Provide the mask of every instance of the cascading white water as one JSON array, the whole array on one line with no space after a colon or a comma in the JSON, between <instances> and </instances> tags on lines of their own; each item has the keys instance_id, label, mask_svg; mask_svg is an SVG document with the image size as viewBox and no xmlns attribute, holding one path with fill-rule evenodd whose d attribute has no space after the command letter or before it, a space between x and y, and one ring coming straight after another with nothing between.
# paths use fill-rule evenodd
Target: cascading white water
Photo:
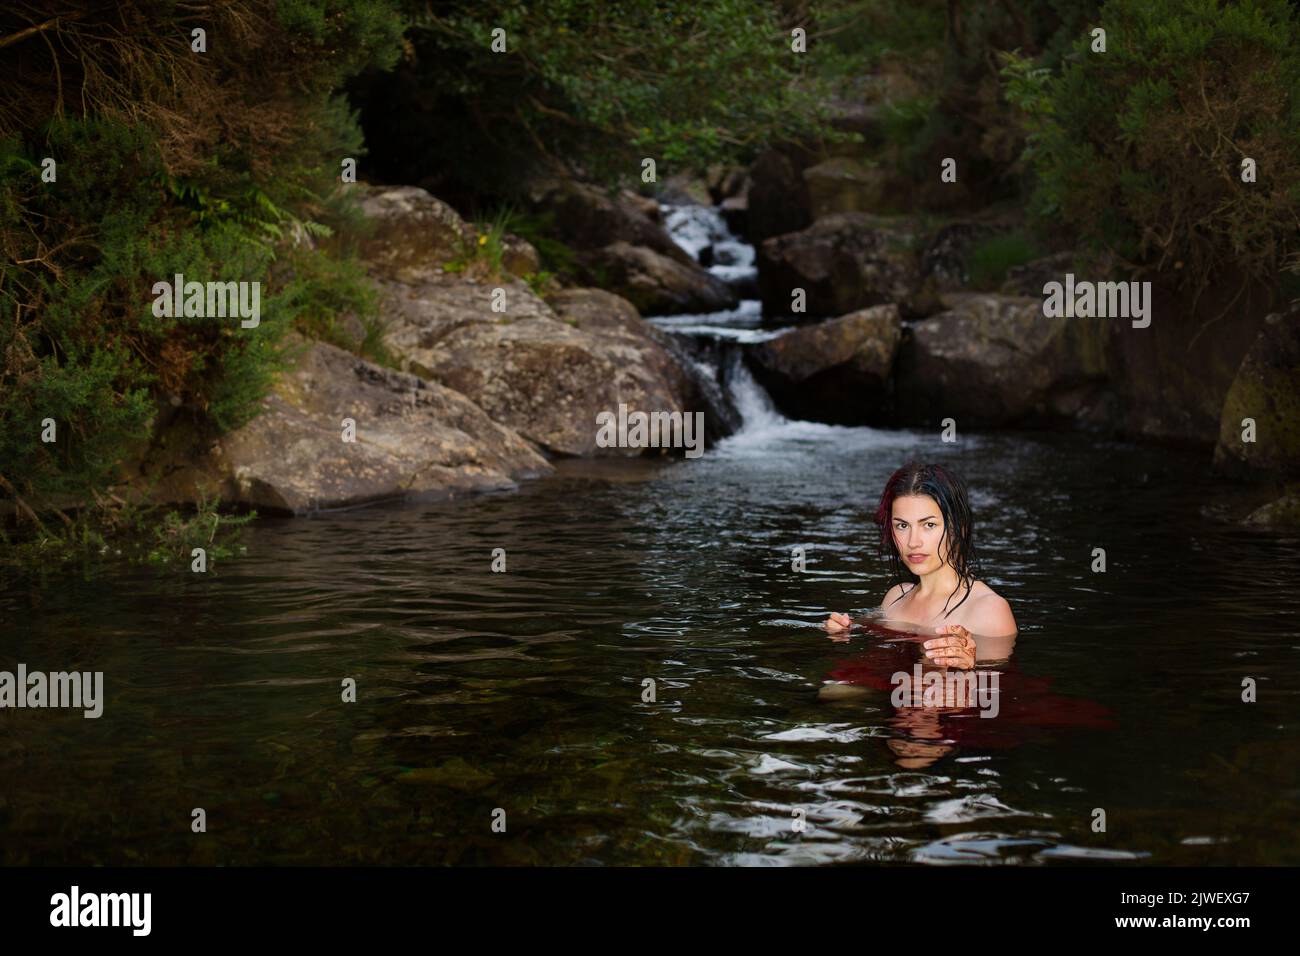
<instances>
[{"instance_id":1,"label":"cascading white water","mask_svg":"<svg viewBox=\"0 0 1300 956\"><path fill-rule=\"evenodd\" d=\"M725 391L740 419L740 428L715 446L714 452L724 460L747 462L747 467L784 460L797 463L824 453L821 449L833 446L837 452L857 448L866 452L883 449L892 451L913 441L905 432L890 433L863 427L852 428L786 418L777 409L765 389L753 378L740 352L744 347L781 335L786 330L763 328L761 303L756 299L743 299L736 308L704 314L683 314L648 318L654 325L686 342L695 368ZM698 260L702 249L713 247L712 274L725 281L742 285L756 278L754 248L733 234L716 208L697 205L663 205L665 227L678 245Z\"/></svg>"},{"instance_id":2,"label":"cascading white water","mask_svg":"<svg viewBox=\"0 0 1300 956\"><path fill-rule=\"evenodd\" d=\"M748 435L770 431L774 428L789 423L787 419L776 410L768 394L755 380L743 362L739 362L731 375L729 392L743 421L742 432Z\"/></svg>"},{"instance_id":3,"label":"cascading white water","mask_svg":"<svg viewBox=\"0 0 1300 956\"><path fill-rule=\"evenodd\" d=\"M665 205L663 207L665 228L676 243L698 261L702 250L712 247L713 263L707 268L710 273L730 284L752 281L756 275L754 248L732 233L717 208L699 205ZM762 318L761 307L757 299L744 299L736 309L704 314L655 317L649 320L671 334L722 343L728 353L743 344L763 341L781 333L760 328ZM721 378L742 422L739 432L749 439L789 422L775 408L768 394L754 379L739 356L733 354L722 360L725 373ZM719 367L697 361L696 365L715 380L719 380Z\"/></svg>"},{"instance_id":4,"label":"cascading white water","mask_svg":"<svg viewBox=\"0 0 1300 956\"><path fill-rule=\"evenodd\" d=\"M663 206L665 229L676 243L697 261L705 248L712 247L713 262L709 267L710 272L724 281L735 283L754 278L756 274L754 247L731 232L717 208L699 205Z\"/></svg>"}]
</instances>

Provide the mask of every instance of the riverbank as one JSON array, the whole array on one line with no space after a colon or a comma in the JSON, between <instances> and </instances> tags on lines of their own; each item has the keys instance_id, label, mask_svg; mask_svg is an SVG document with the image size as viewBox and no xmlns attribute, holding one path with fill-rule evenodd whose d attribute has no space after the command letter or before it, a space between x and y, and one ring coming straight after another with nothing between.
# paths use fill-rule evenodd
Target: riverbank
<instances>
[{"instance_id":1,"label":"riverbank","mask_svg":"<svg viewBox=\"0 0 1300 956\"><path fill-rule=\"evenodd\" d=\"M1001 41L934 20L910 40L912 55L874 53L846 74L827 68L817 123L766 131L721 163L690 162L682 127L669 133L638 184L627 156L611 167L558 162L537 135L517 167L480 178L473 163L434 163L443 116L420 99L421 73L434 65L405 46L399 63L372 67L347 90L375 152L356 183L357 161L318 147L308 184L306 166L250 184L242 167L206 184L185 179L166 137L124 129L105 157L139 154L139 174L65 193L14 180L16 200L57 197L61 229L37 244L66 250L85 227L120 239L78 296L32 279L7 360L16 383L4 519L36 529L47 512L74 529L59 506L116 508L118 503L200 509L218 498L226 509L295 516L401 498L423 500L518 488L570 458L684 454L637 433L606 441L600 416L625 409L652 422L704 421L705 448L736 432L765 401L783 417L833 425L928 430L950 438L997 429L1064 429L1193 449L1220 474L1272 497L1253 522L1284 527L1293 521L1300 470L1300 335L1274 243L1242 244L1237 216L1207 244L1171 233L1148 262L1121 258L1167 191L1127 175L1124 155L1094 156L1096 175L1109 181L1129 217L1110 243L1086 203L1051 230L1041 207L1071 200L1069 89L1080 69L1095 79L1089 95L1121 95L1127 88L1086 58L1060 56L1088 19L1079 10L1030 29L1040 57L970 55ZM214 279L227 265L263 294L255 323L160 315L141 321L130 295L164 275ZM88 120L60 131L65 165L106 135ZM1258 191L1227 179L1199 198L1222 210ZM146 244L158 257L128 255L122 210L148 224ZM1196 150L1157 149L1143 161L1177 183L1189 173L1173 160ZM1049 289L1077 287L1097 294L1060 309ZM1263 237L1287 205L1276 195L1276 208L1254 207ZM410 34L435 46L459 34L422 25ZM812 86L772 75L783 95L807 94ZM403 131L384 117L419 113L420 128ZM979 76L978 104L966 97L960 75ZM44 259L29 250L13 256L32 270ZM617 129L620 150L647 146ZM1167 131L1196 142L1197 126ZM74 37L96 50L94 30ZM1160 51L1159 36L1132 35Z\"/></svg>"},{"instance_id":2,"label":"riverbank","mask_svg":"<svg viewBox=\"0 0 1300 956\"><path fill-rule=\"evenodd\" d=\"M169 434L139 464L135 482L163 502L185 502L203 494L264 513L299 514L403 497L422 499L517 487L517 482L549 474L563 458L628 457L646 450L598 442L600 414L619 408L704 417L709 445L745 425L735 390L739 374L786 416L843 425L944 429L951 435L1000 428L1064 428L1193 448L1226 476L1250 480L1283 503L1254 515L1254 522L1287 524L1286 483L1294 476L1285 408L1295 350L1296 312L1259 320L1254 340L1231 324L1202 340L1218 350L1230 338L1239 367L1220 354L1214 373L1198 372L1198 412L1180 409L1177 394L1194 377L1189 365L1182 386L1165 382L1170 407L1159 417L1141 413L1133 379L1159 372L1136 364L1134 339L1166 336L1169 302L1155 298L1148 321L1044 315L1044 286L1088 267L1067 252L1007 269L998 292L972 290L971 263L981 240L1019 228L1004 208L989 219L931 223L841 212L824 196L813 227L750 244L752 171L730 169L709 183L675 179L661 190L663 202L625 192L613 198L579 182L537 187L538 210L559 214L558 237L587 239L571 275L540 277L537 251L519 235L487 233L426 192L412 187L356 186L368 224L358 241L360 259L381 291L383 346L393 368L383 367L325 342L301 342L295 368L281 378L258 419L203 449ZM813 294L808 311L779 313L769 309L773 285L804 280ZM1266 438L1251 446L1233 425L1257 405L1256 424ZM1223 406L1215 422L1205 411L1217 402ZM643 316L633 299L658 312ZM607 288L579 285L599 277Z\"/></svg>"}]
</instances>

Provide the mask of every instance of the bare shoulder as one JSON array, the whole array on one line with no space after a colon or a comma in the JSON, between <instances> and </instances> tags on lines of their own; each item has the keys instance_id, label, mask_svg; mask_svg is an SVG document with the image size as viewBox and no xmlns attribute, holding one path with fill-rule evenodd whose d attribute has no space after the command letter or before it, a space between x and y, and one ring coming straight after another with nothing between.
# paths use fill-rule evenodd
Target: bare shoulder
<instances>
[{"instance_id":1,"label":"bare shoulder","mask_svg":"<svg viewBox=\"0 0 1300 956\"><path fill-rule=\"evenodd\" d=\"M905 588L904 584L900 583L895 585L889 589L884 597L880 606L882 608L886 608L905 593L907 589Z\"/></svg>"},{"instance_id":2,"label":"bare shoulder","mask_svg":"<svg viewBox=\"0 0 1300 956\"><path fill-rule=\"evenodd\" d=\"M1008 602L989 587L981 582L976 582L971 594L972 601L968 628L976 634L992 637L1013 635L1018 629L1014 615Z\"/></svg>"}]
</instances>

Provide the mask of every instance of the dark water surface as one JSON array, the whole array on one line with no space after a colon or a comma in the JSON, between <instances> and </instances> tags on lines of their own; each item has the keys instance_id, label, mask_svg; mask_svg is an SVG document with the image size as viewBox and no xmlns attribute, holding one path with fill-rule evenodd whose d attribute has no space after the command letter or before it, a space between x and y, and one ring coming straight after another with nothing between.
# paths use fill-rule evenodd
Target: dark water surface
<instances>
[{"instance_id":1,"label":"dark water surface","mask_svg":"<svg viewBox=\"0 0 1300 956\"><path fill-rule=\"evenodd\" d=\"M184 567L127 569L0 590L0 668L104 670L107 702L100 720L54 709L0 711L0 822L4 863L305 863L778 864L862 861L965 863L1128 861L1143 864L1299 864L1300 727L1300 540L1241 530L1204 513L1220 492L1196 456L1075 436L965 434L955 446L918 433L838 428L747 416L747 431L692 462L590 466L501 495L259 523L244 536L249 553L198 576ZM818 699L823 681L877 679L916 650L866 633L837 644L816 627L830 611L875 607L888 585L868 517L886 476L911 455L955 465L971 482L987 581L1011 601L1022 629L1012 657L998 665L1002 713L992 720L967 712L899 715L879 688L842 702ZM1241 702L1242 678L1258 681L1258 703ZM358 702L340 701L342 678L357 679ZM192 808L206 809L208 833L191 833ZM507 550L507 573L491 573L492 548ZM1106 548L1108 572L1092 573L1093 547ZM791 570L793 547L807 548L807 573ZM644 679L656 681L657 702L642 702ZM506 811L506 833L492 832L494 809ZM1094 808L1106 811L1106 832L1093 832Z\"/></svg>"}]
</instances>

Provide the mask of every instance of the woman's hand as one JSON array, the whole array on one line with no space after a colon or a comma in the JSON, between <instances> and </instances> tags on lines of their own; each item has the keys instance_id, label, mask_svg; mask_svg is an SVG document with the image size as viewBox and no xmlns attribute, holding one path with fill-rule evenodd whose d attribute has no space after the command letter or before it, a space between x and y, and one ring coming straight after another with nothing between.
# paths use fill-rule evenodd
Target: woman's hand
<instances>
[{"instance_id":1,"label":"woman's hand","mask_svg":"<svg viewBox=\"0 0 1300 956\"><path fill-rule=\"evenodd\" d=\"M973 668L976 660L976 643L969 630L960 625L948 625L936 629L937 634L944 635L924 642L926 656L936 665L952 667L963 670Z\"/></svg>"},{"instance_id":2,"label":"woman's hand","mask_svg":"<svg viewBox=\"0 0 1300 956\"><path fill-rule=\"evenodd\" d=\"M832 634L849 630L852 626L852 620L847 614L837 613L832 613L825 623L825 629Z\"/></svg>"}]
</instances>

